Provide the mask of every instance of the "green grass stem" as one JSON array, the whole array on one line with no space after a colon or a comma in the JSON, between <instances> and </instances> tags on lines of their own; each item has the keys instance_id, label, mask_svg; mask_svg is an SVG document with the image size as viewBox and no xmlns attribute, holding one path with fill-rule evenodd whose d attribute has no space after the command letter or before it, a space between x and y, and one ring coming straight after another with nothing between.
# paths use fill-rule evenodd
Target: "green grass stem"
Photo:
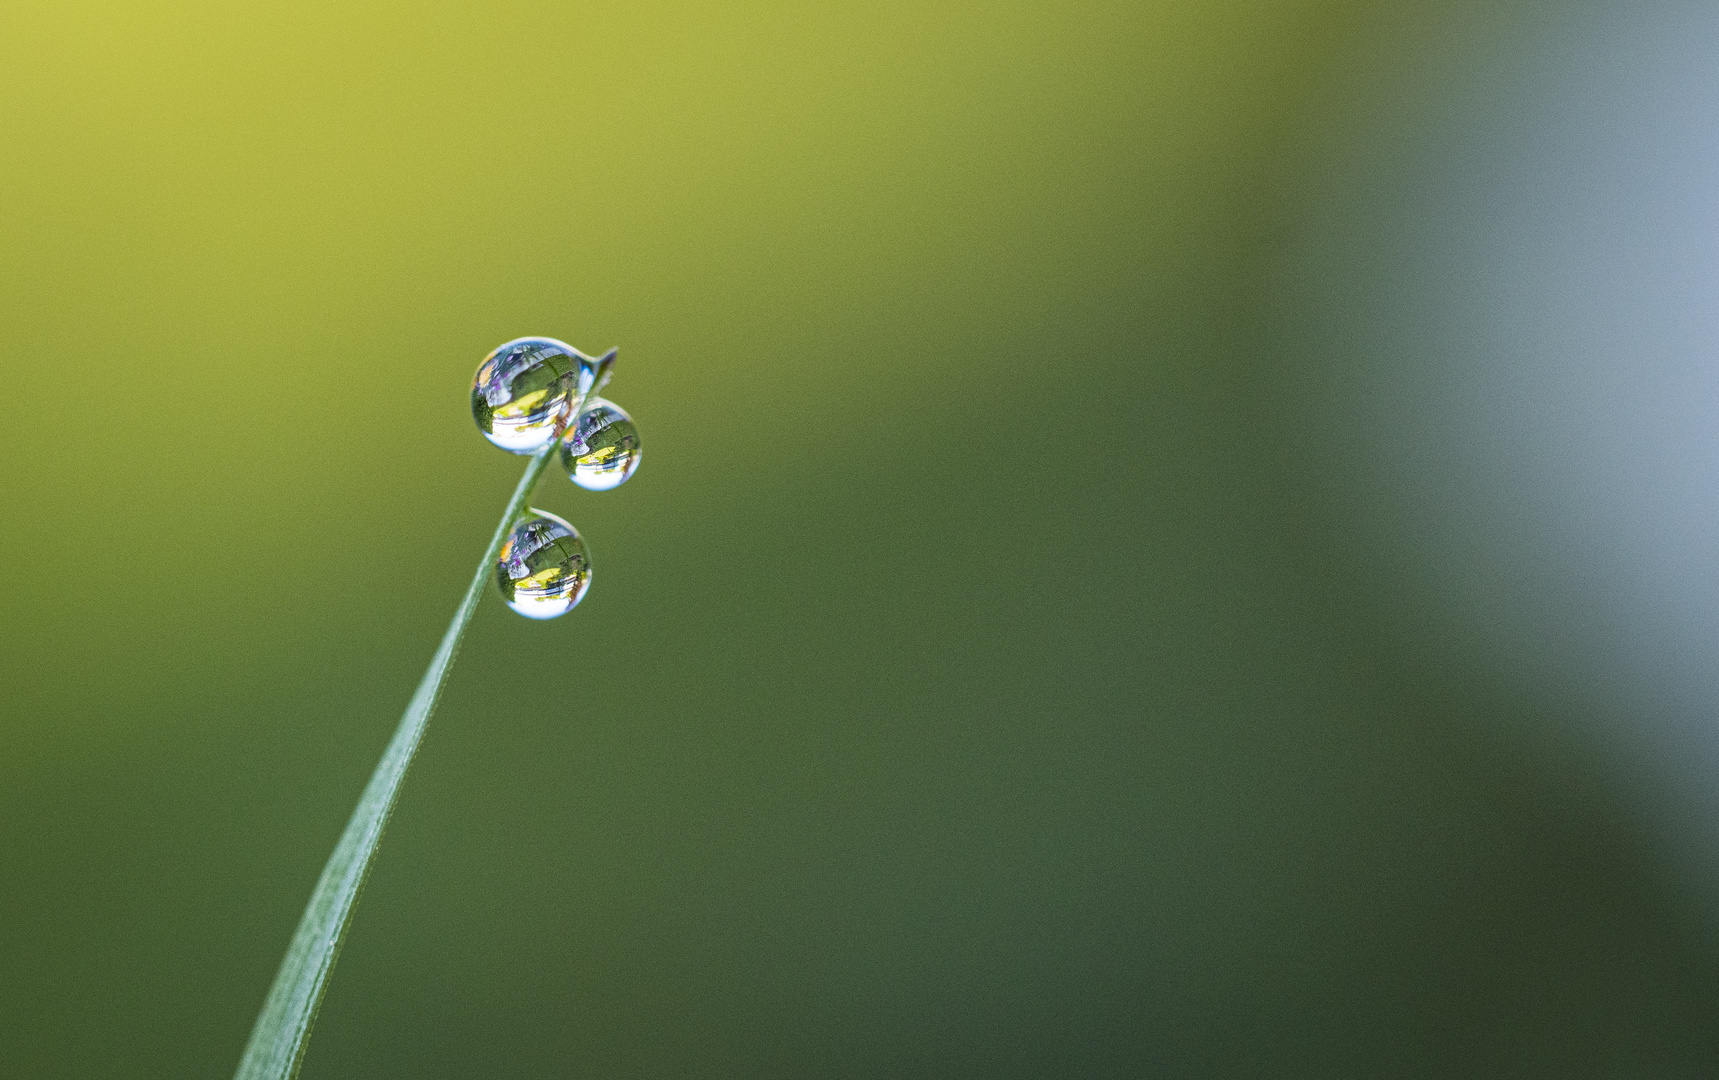
<instances>
[{"instance_id":1,"label":"green grass stem","mask_svg":"<svg viewBox=\"0 0 1719 1080\"><path fill-rule=\"evenodd\" d=\"M464 634L495 571L500 550L561 440L555 439L531 459L474 574L459 607L339 841L321 875L255 1025L236 1074L236 1080L288 1080L297 1075L318 1006L405 775L444 686Z\"/></svg>"}]
</instances>

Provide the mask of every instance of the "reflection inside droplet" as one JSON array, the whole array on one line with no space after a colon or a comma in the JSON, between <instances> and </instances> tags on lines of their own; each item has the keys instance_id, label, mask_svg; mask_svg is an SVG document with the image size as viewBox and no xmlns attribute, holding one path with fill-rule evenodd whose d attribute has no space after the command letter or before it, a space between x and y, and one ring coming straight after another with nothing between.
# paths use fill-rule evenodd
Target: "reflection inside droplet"
<instances>
[{"instance_id":1,"label":"reflection inside droplet","mask_svg":"<svg viewBox=\"0 0 1719 1080\"><path fill-rule=\"evenodd\" d=\"M531 619L549 619L565 614L580 602L590 582L591 566L588 552L577 530L560 517L533 509L513 527L500 553L496 570L497 582L505 600L513 610Z\"/></svg>"},{"instance_id":2,"label":"reflection inside droplet","mask_svg":"<svg viewBox=\"0 0 1719 1080\"><path fill-rule=\"evenodd\" d=\"M556 438L566 426L576 389L590 385L596 376L598 363L565 343L551 338L532 337L516 339L498 347L482 361L473 379L472 412L481 431L493 444L517 454L534 453Z\"/></svg>"},{"instance_id":3,"label":"reflection inside droplet","mask_svg":"<svg viewBox=\"0 0 1719 1080\"><path fill-rule=\"evenodd\" d=\"M595 491L609 490L626 481L635 471L640 461L641 445L635 424L629 414L611 402L601 398L593 398L570 429L561 446L561 461L573 482L584 489Z\"/></svg>"}]
</instances>

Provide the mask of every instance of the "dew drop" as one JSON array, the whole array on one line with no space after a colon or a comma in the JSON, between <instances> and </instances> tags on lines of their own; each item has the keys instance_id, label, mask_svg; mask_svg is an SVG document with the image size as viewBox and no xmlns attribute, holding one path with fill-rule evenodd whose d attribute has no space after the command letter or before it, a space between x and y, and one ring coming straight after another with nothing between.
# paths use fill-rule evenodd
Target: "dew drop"
<instances>
[{"instance_id":1,"label":"dew drop","mask_svg":"<svg viewBox=\"0 0 1719 1080\"><path fill-rule=\"evenodd\" d=\"M550 619L567 613L580 602L590 583L591 565L587 549L577 530L557 516L533 509L514 526L502 548L496 569L497 583L507 604L517 613L533 619Z\"/></svg>"},{"instance_id":2,"label":"dew drop","mask_svg":"<svg viewBox=\"0 0 1719 1080\"><path fill-rule=\"evenodd\" d=\"M481 432L494 444L517 455L535 453L556 438L567 425L569 412L576 393L590 388L604 371L604 361L590 358L563 342L550 338L528 336L500 345L482 361L473 379L472 412Z\"/></svg>"},{"instance_id":3,"label":"dew drop","mask_svg":"<svg viewBox=\"0 0 1719 1080\"><path fill-rule=\"evenodd\" d=\"M602 491L617 487L633 475L639 463L642 451L637 429L630 415L618 406L602 398L592 398L567 433L560 450L562 463L574 483L587 490Z\"/></svg>"}]
</instances>

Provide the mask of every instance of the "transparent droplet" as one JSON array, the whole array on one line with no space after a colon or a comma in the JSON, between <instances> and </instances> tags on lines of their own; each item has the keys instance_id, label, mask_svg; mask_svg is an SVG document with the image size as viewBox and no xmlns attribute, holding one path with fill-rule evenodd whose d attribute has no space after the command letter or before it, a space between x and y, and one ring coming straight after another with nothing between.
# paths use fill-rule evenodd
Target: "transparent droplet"
<instances>
[{"instance_id":1,"label":"transparent droplet","mask_svg":"<svg viewBox=\"0 0 1719 1080\"><path fill-rule=\"evenodd\" d=\"M573 482L584 489L595 491L609 490L626 481L635 471L640 461L641 446L636 427L630 415L618 406L602 398L592 398L573 426L569 428L561 446L561 461Z\"/></svg>"},{"instance_id":2,"label":"transparent droplet","mask_svg":"<svg viewBox=\"0 0 1719 1080\"><path fill-rule=\"evenodd\" d=\"M563 342L551 338L527 337L502 344L484 359L473 378L472 411L480 430L493 444L517 454L535 453L560 435L567 426L575 396L592 388L614 355L593 359Z\"/></svg>"},{"instance_id":3,"label":"transparent droplet","mask_svg":"<svg viewBox=\"0 0 1719 1080\"><path fill-rule=\"evenodd\" d=\"M503 596L513 610L531 619L549 619L565 614L578 604L588 588L591 572L590 558L581 536L568 522L554 515L533 509L513 527L502 549L496 567L497 582Z\"/></svg>"}]
</instances>

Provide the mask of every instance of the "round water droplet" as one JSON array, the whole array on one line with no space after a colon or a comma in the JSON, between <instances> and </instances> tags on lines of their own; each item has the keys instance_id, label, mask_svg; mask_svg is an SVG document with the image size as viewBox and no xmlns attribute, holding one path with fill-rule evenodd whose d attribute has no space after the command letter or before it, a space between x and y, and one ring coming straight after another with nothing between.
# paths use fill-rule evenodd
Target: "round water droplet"
<instances>
[{"instance_id":1,"label":"round water droplet","mask_svg":"<svg viewBox=\"0 0 1719 1080\"><path fill-rule=\"evenodd\" d=\"M497 581L504 599L515 612L534 619L549 619L565 614L580 602L590 582L591 564L587 550L577 530L557 516L533 509L513 527L501 551L496 570Z\"/></svg>"},{"instance_id":2,"label":"round water droplet","mask_svg":"<svg viewBox=\"0 0 1719 1080\"><path fill-rule=\"evenodd\" d=\"M583 377L588 381L597 363L566 344L552 338L528 337L502 344L482 361L473 379L472 412L481 431L493 444L517 454L535 453L561 434L568 422L572 402Z\"/></svg>"},{"instance_id":3,"label":"round water droplet","mask_svg":"<svg viewBox=\"0 0 1719 1080\"><path fill-rule=\"evenodd\" d=\"M584 489L595 491L609 490L626 481L635 471L640 461L641 445L635 424L629 414L611 402L601 398L592 398L568 432L561 445L561 461L573 482Z\"/></svg>"}]
</instances>

